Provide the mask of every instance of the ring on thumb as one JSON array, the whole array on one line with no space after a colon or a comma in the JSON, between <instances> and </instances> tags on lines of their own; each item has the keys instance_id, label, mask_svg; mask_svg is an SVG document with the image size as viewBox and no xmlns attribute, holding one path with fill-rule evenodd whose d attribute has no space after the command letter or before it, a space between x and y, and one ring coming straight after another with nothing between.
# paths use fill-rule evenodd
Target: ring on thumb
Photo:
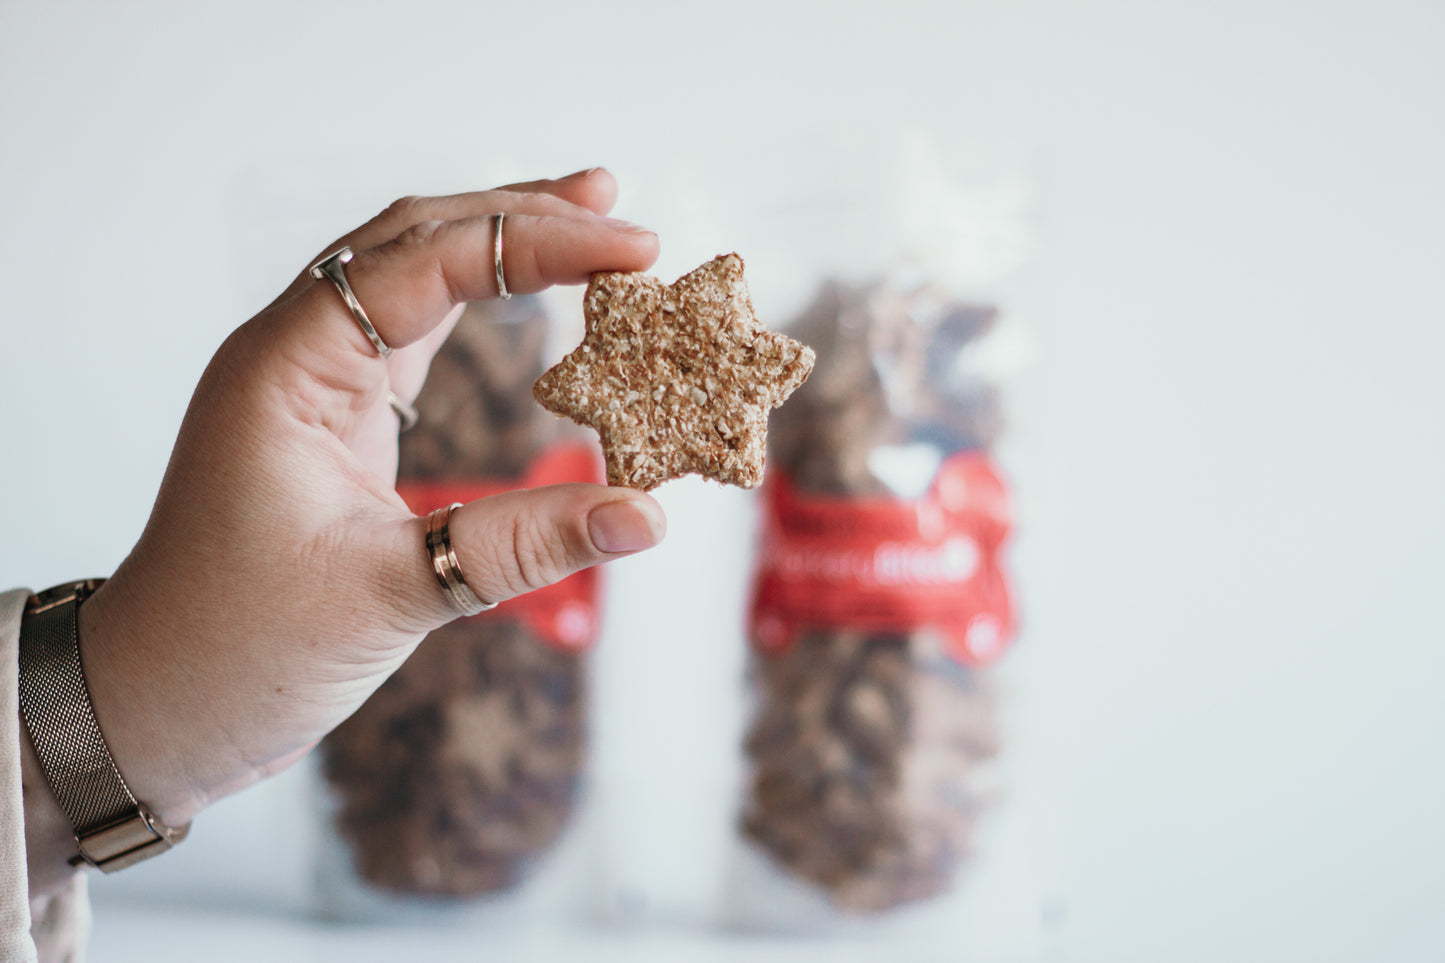
<instances>
[{"instance_id":1,"label":"ring on thumb","mask_svg":"<svg viewBox=\"0 0 1445 963\"><path fill-rule=\"evenodd\" d=\"M652 497L641 492L592 484L573 483L499 494L469 503L453 512L450 525L451 540L466 582L480 598L497 603L557 582L584 568L658 545L666 533L666 520L660 505Z\"/></svg>"}]
</instances>

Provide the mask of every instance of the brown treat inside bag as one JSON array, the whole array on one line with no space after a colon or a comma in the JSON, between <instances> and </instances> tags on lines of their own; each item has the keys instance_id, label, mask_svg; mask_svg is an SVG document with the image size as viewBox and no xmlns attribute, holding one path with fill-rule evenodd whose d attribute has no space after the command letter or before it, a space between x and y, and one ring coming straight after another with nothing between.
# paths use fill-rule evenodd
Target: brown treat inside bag
<instances>
[{"instance_id":1,"label":"brown treat inside bag","mask_svg":"<svg viewBox=\"0 0 1445 963\"><path fill-rule=\"evenodd\" d=\"M999 751L995 698L988 671L961 665L931 629L891 632L818 627L781 649L753 652L750 675L758 700L744 745L751 767L741 830L790 873L819 887L835 904L855 912L876 912L937 895L949 889L972 846L975 823L992 798L985 763ZM822 361L809 381L773 421L772 460L799 493L846 502L894 497L874 469L873 455L886 445L931 444L944 455L988 447L1002 424L994 387L966 374L959 355L992 326L992 307L954 304L926 289L903 289L881 283L858 286L828 284L790 330L817 347Z\"/></svg>"},{"instance_id":2,"label":"brown treat inside bag","mask_svg":"<svg viewBox=\"0 0 1445 963\"><path fill-rule=\"evenodd\" d=\"M823 362L773 421L770 450L777 464L804 491L853 497L884 493L885 487L867 464L879 445L926 441L945 452L990 448L1002 433L1003 419L998 389L986 379L959 373L960 359L977 340L991 331L998 315L993 306L952 302L929 288L903 290L884 282L855 286L829 282L789 330L816 347Z\"/></svg>"},{"instance_id":3,"label":"brown treat inside bag","mask_svg":"<svg viewBox=\"0 0 1445 963\"><path fill-rule=\"evenodd\" d=\"M766 331L754 316L739 255L722 255L669 285L641 273L600 273L593 276L584 299L586 334L581 345L537 381L533 395L546 408L599 431L606 461L608 483L649 491L668 479L694 473L748 489L762 482L768 417L808 376L814 361L813 350L787 337Z\"/></svg>"},{"instance_id":4,"label":"brown treat inside bag","mask_svg":"<svg viewBox=\"0 0 1445 963\"><path fill-rule=\"evenodd\" d=\"M974 823L990 797L976 767L998 751L994 698L984 675L953 663L925 633L907 636L822 631L809 634L787 652L754 659L754 678L761 704L744 745L753 765L743 830L795 874L820 885L838 905L861 911L876 911L945 891L969 849Z\"/></svg>"},{"instance_id":5,"label":"brown treat inside bag","mask_svg":"<svg viewBox=\"0 0 1445 963\"><path fill-rule=\"evenodd\" d=\"M530 864L558 838L573 811L585 753L585 656L557 649L514 617L517 606L505 606L477 617L459 620L429 634L402 667L354 714L322 742L323 770L333 791L336 829L349 846L355 871L368 884L397 894L472 897L517 886ZM539 409L531 398L531 383L542 370L549 323L539 298L523 295L508 301L471 304L434 360L425 387L416 401L419 423L401 436L398 490L410 483L509 484L558 441L562 424Z\"/></svg>"},{"instance_id":6,"label":"brown treat inside bag","mask_svg":"<svg viewBox=\"0 0 1445 963\"><path fill-rule=\"evenodd\" d=\"M457 621L430 634L404 666L324 742L325 776L341 795L337 827L351 843L358 875L375 886L398 893L469 896L507 888L519 881L529 859L547 847L565 826L577 789L583 753L583 691L574 656L549 649L529 636L517 622L496 620L479 633L476 622Z\"/></svg>"},{"instance_id":7,"label":"brown treat inside bag","mask_svg":"<svg viewBox=\"0 0 1445 963\"><path fill-rule=\"evenodd\" d=\"M401 436L398 480L449 478L505 478L519 475L533 458L558 437L554 420L539 416L531 397L531 385L544 366L542 360L550 325L539 298L523 295L506 302L470 303L430 367L425 387L415 402L420 417L416 426Z\"/></svg>"}]
</instances>

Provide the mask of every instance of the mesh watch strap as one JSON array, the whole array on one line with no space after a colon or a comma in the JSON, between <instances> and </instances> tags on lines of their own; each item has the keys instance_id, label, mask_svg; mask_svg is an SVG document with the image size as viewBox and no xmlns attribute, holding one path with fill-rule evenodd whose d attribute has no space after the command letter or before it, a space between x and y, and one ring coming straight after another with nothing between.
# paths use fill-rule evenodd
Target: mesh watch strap
<instances>
[{"instance_id":1,"label":"mesh watch strap","mask_svg":"<svg viewBox=\"0 0 1445 963\"><path fill-rule=\"evenodd\" d=\"M188 826L173 830L163 825L135 799L117 768L95 718L81 664L77 626L77 608L104 580L89 580L55 587L30 599L22 622L19 652L19 703L29 736L50 787L74 829L79 853L71 863L85 862L110 872L164 851L185 836Z\"/></svg>"}]
</instances>

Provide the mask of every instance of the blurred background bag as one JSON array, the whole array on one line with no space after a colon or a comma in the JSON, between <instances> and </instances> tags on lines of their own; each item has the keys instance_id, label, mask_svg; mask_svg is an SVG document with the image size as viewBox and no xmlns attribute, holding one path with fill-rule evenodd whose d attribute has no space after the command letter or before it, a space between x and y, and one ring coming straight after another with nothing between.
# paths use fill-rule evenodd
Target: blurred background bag
<instances>
[{"instance_id":1,"label":"blurred background bag","mask_svg":"<svg viewBox=\"0 0 1445 963\"><path fill-rule=\"evenodd\" d=\"M322 769L328 786L335 845L326 849L320 895L322 912L334 917L364 919L432 912L495 914L547 903L550 912L583 884L574 864L553 880L541 879L545 862L573 822L585 770L588 702L587 654L597 633L600 572L592 568L482 614L457 620L431 633L386 684L321 744ZM553 327L541 298L521 295L511 300L470 304L436 357L416 405L420 420L401 436L397 490L416 514L500 492L568 481L600 481L596 450L533 402L530 385L542 370Z\"/></svg>"},{"instance_id":2,"label":"blurred background bag","mask_svg":"<svg viewBox=\"0 0 1445 963\"><path fill-rule=\"evenodd\" d=\"M905 135L870 149L876 175L830 193L804 181L766 223L794 254L768 269L790 271L791 318L774 321L819 354L814 375L771 420L768 479L761 494L748 619L750 711L745 726L738 843L723 901L723 918L730 927L795 932L902 933L933 937L957 925L970 897L964 886L980 846L1005 844L981 831L1002 798L996 758L1007 751L995 667L1017 634L1019 621L1005 551L1013 520L1007 483L993 453L1005 427L1003 384L1027 357L1026 333L1006 309L1006 283L1027 259L1032 243L1032 184L1026 163L962 151L952 157L931 140ZM1008 917L1027 921L1003 942L1026 946L1037 930L1032 893Z\"/></svg>"}]
</instances>

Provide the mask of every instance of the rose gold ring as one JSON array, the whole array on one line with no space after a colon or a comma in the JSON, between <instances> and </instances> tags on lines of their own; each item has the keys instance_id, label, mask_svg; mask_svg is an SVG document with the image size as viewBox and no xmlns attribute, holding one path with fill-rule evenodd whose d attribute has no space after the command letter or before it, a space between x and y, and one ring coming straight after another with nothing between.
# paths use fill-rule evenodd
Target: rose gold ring
<instances>
[{"instance_id":1,"label":"rose gold ring","mask_svg":"<svg viewBox=\"0 0 1445 963\"><path fill-rule=\"evenodd\" d=\"M426 536L426 547L437 579L452 606L463 616L472 616L496 607L497 603L483 601L467 584L462 574L449 532L449 523L452 512L461 506L461 502L433 510L429 515Z\"/></svg>"}]
</instances>

